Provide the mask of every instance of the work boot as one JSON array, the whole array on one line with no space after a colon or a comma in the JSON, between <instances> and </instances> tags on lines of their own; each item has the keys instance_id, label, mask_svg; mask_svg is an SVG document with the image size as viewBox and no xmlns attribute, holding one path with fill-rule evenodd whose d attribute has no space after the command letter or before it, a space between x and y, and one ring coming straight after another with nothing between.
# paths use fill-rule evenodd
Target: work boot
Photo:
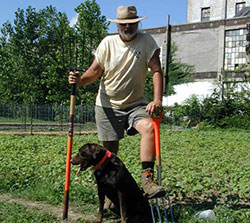
<instances>
[{"instance_id":1,"label":"work boot","mask_svg":"<svg viewBox=\"0 0 250 223\"><path fill-rule=\"evenodd\" d=\"M153 170L152 168L148 168L144 170L142 170L142 187L146 195L149 199L162 197L165 196L166 193L163 187L158 185L154 182L153 175Z\"/></svg>"}]
</instances>

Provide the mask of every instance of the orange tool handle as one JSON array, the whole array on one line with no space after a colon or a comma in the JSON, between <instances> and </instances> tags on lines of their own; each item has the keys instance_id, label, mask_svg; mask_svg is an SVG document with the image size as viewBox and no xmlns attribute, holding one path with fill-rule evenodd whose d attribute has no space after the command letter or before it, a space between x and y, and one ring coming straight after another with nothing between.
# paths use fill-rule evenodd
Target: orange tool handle
<instances>
[{"instance_id":1,"label":"orange tool handle","mask_svg":"<svg viewBox=\"0 0 250 223\"><path fill-rule=\"evenodd\" d=\"M160 142L160 124L163 116L163 112L162 111L159 117L152 117L154 129L154 135L155 149L156 157L157 169L157 173L158 185L161 185L161 159Z\"/></svg>"},{"instance_id":2,"label":"orange tool handle","mask_svg":"<svg viewBox=\"0 0 250 223\"><path fill-rule=\"evenodd\" d=\"M160 144L160 124L163 116L163 112L162 111L159 117L154 117L154 116L152 117L154 129L154 138L155 146L156 158L157 158L161 157Z\"/></svg>"},{"instance_id":3,"label":"orange tool handle","mask_svg":"<svg viewBox=\"0 0 250 223\"><path fill-rule=\"evenodd\" d=\"M76 98L76 86L74 83L72 86L72 91L70 101L69 128L68 136L67 153L66 165L65 182L64 200L63 213L63 219L67 219L68 215L69 201L69 193L70 179L70 175L71 163L70 163L72 151L73 137L74 119L75 104Z\"/></svg>"}]
</instances>

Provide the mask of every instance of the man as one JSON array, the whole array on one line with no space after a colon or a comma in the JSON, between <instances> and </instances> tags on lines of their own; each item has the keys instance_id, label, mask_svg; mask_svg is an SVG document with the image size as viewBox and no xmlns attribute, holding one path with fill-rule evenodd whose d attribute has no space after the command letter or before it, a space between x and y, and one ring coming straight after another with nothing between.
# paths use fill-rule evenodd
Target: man
<instances>
[{"instance_id":1,"label":"man","mask_svg":"<svg viewBox=\"0 0 250 223\"><path fill-rule=\"evenodd\" d=\"M117 154L119 146L119 140L124 137L124 129L126 129L128 135L133 135L137 133L141 134L140 157L142 164L142 186L145 193L149 198L161 197L165 195L165 190L160 186L156 185L153 179L153 173L155 157L154 146L154 133L152 120L151 116L155 113L159 113L162 109L162 76L159 55L159 48L156 43L150 35L138 32L138 22L147 17L137 17L137 9L133 6L121 6L117 8L117 19L113 20L109 19L108 21L117 23L118 30L119 34L108 36L102 40L95 53L95 58L92 64L89 68L82 76L77 72L70 72L69 77L69 83L81 86L89 84L95 81L102 75L101 81L96 101L96 121L98 132L98 139L103 142L104 147ZM145 81L148 68L151 69L153 76L154 100L147 105L144 96Z\"/></svg>"}]
</instances>

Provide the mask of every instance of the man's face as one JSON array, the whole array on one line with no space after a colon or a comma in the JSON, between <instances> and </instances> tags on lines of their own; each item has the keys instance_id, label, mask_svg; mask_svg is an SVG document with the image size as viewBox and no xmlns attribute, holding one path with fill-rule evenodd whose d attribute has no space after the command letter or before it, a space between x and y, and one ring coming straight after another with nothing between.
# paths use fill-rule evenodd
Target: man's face
<instances>
[{"instance_id":1,"label":"man's face","mask_svg":"<svg viewBox=\"0 0 250 223\"><path fill-rule=\"evenodd\" d=\"M121 24L117 24L118 30L119 33L123 41L131 41L136 36L138 29L138 22L136 23L131 23Z\"/></svg>"}]
</instances>

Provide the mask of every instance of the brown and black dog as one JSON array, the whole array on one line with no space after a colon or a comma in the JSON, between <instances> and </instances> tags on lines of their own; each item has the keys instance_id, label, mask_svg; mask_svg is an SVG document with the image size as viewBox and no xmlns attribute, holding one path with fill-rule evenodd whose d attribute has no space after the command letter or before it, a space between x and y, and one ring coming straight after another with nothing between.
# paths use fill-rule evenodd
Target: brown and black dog
<instances>
[{"instance_id":1,"label":"brown and black dog","mask_svg":"<svg viewBox=\"0 0 250 223\"><path fill-rule=\"evenodd\" d=\"M118 209L119 207L122 223L152 223L152 218L149 204L147 198L143 196L142 192L133 178L125 166L119 158L114 154L110 152L105 148L95 143L87 143L79 149L78 154L72 158L71 163L74 165L81 165L77 173L86 169L91 166L95 166L93 168L98 188L99 204L99 208L97 222L102 222L103 214L104 200L106 195L114 204Z\"/></svg>"}]
</instances>

